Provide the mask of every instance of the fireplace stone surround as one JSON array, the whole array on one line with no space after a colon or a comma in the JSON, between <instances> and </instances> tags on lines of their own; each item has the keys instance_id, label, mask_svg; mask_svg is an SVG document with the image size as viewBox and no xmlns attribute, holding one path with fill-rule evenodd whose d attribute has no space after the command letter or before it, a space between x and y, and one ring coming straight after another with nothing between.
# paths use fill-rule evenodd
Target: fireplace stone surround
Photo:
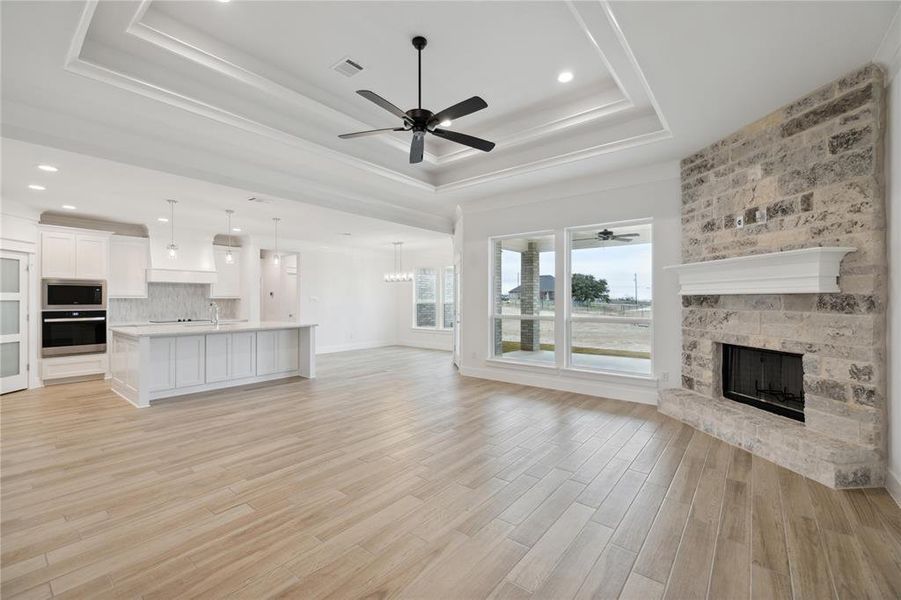
<instances>
[{"instance_id":1,"label":"fireplace stone surround","mask_svg":"<svg viewBox=\"0 0 901 600\"><path fill-rule=\"evenodd\" d=\"M682 328L683 362L681 388L659 391L660 411L833 488L881 486L884 482L886 423L885 359L886 255L883 163L884 97L883 72L871 63L828 84L682 160L682 262L691 263L821 246L855 247L842 261L839 270L839 292L695 295L683 295ZM722 343L803 354L804 423L726 399L722 394L721 371Z\"/></svg>"}]
</instances>

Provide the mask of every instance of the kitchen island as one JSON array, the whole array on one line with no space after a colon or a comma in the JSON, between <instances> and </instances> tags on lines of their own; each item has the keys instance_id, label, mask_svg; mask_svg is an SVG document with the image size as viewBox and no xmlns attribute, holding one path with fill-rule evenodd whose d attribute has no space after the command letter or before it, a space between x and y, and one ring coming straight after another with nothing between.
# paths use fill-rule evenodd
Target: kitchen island
<instances>
[{"instance_id":1,"label":"kitchen island","mask_svg":"<svg viewBox=\"0 0 901 600\"><path fill-rule=\"evenodd\" d=\"M111 327L110 372L111 370L111 390L138 407L147 407L155 400L206 391L298 376L306 378L315 378L315 324L302 324L290 322L235 322L215 324L183 323L179 324Z\"/></svg>"}]
</instances>

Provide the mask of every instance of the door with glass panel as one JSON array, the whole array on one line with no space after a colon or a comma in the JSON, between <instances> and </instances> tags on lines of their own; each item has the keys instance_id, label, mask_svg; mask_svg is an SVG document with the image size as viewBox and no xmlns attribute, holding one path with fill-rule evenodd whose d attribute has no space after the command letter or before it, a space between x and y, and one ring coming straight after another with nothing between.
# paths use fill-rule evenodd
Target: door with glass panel
<instances>
[{"instance_id":1,"label":"door with glass panel","mask_svg":"<svg viewBox=\"0 0 901 600\"><path fill-rule=\"evenodd\" d=\"M0 394L27 388L27 281L27 255L13 252L0 252Z\"/></svg>"}]
</instances>

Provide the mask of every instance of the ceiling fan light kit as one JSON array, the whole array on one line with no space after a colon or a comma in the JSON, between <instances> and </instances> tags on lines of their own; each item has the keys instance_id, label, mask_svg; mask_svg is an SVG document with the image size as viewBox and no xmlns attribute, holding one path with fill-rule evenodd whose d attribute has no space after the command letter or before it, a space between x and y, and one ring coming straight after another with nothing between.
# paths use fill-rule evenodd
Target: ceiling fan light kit
<instances>
[{"instance_id":1,"label":"ceiling fan light kit","mask_svg":"<svg viewBox=\"0 0 901 600\"><path fill-rule=\"evenodd\" d=\"M412 131L413 135L410 151L410 164L420 163L423 159L426 134L430 134L489 153L496 145L492 142L465 134L440 128L439 125L447 126L455 120L486 108L487 104L481 97L474 96L437 113L422 108L422 72L421 53L427 44L426 38L419 36L412 38L412 43L418 54L418 107L405 111L370 90L357 90L358 94L401 119L404 124L400 127L378 129L338 135L343 140L389 132Z\"/></svg>"}]
</instances>

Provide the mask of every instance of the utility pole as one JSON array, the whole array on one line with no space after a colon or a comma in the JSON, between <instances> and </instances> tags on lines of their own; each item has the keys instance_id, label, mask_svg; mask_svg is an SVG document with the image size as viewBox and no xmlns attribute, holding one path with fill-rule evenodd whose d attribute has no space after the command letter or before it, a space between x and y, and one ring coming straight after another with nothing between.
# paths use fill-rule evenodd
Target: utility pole
<instances>
[{"instance_id":1,"label":"utility pole","mask_svg":"<svg viewBox=\"0 0 901 600\"><path fill-rule=\"evenodd\" d=\"M637 277L637 273L633 273L634 289L635 304L638 305L638 288Z\"/></svg>"}]
</instances>

